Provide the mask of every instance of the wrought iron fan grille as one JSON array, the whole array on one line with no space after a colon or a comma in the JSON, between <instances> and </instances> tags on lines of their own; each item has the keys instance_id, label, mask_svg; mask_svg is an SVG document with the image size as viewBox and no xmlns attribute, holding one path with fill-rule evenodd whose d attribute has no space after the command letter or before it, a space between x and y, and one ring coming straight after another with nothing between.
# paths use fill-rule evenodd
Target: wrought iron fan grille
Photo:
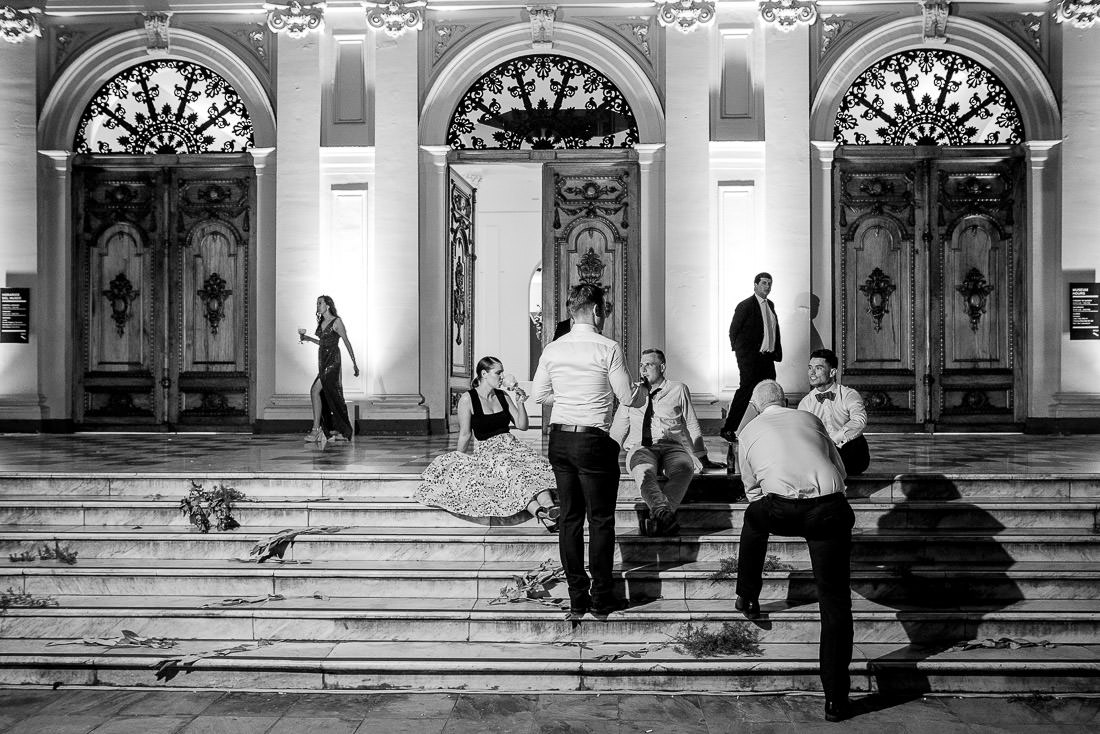
<instances>
[{"instance_id":1,"label":"wrought iron fan grille","mask_svg":"<svg viewBox=\"0 0 1100 734\"><path fill-rule=\"evenodd\" d=\"M841 144L929 145L1012 144L1024 142L1024 132L1018 107L1006 88L992 73L976 62L959 54L938 50L911 50L894 55L871 66L858 77L844 96L835 119L834 140Z\"/></svg>"},{"instance_id":2,"label":"wrought iron fan grille","mask_svg":"<svg viewBox=\"0 0 1100 734\"><path fill-rule=\"evenodd\" d=\"M243 151L253 147L253 127L248 111L236 90L222 77L209 69L184 61L164 59L145 62L129 68L106 83L92 98L81 117L73 147L79 153L182 154Z\"/></svg>"},{"instance_id":3,"label":"wrought iron fan grille","mask_svg":"<svg viewBox=\"0 0 1100 734\"><path fill-rule=\"evenodd\" d=\"M453 148L488 149L630 148L638 142L638 129L634 115L624 96L608 78L583 62L564 56L541 54L516 58L499 65L478 79L461 99L451 119L446 143Z\"/></svg>"}]
</instances>

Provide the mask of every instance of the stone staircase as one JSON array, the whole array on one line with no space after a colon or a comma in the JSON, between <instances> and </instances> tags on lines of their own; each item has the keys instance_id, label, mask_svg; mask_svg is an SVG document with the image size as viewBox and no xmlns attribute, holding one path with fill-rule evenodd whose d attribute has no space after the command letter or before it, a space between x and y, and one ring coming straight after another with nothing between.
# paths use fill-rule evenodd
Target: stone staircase
<instances>
[{"instance_id":1,"label":"stone staircase","mask_svg":"<svg viewBox=\"0 0 1100 734\"><path fill-rule=\"evenodd\" d=\"M9 608L0 612L0 684L159 685L152 668L161 660L247 645L241 652L198 659L166 685L268 689L369 688L446 688L476 690L816 690L819 615L804 541L774 537L770 551L779 563L766 576L759 629L762 655L696 659L664 645L684 625L750 624L732 609L733 580L712 578L724 559L736 557L743 504L732 501L736 484L723 474L697 477L681 515L680 539L638 536L632 483L622 482L618 512L617 574L633 606L624 612L571 623L559 609L535 603L492 603L514 577L557 557L556 539L533 522L480 524L411 502L416 476L391 474L228 475L0 475L0 589L54 598L58 606ZM1100 690L1100 476L905 475L857 478L848 489L857 519L852 568L856 633L853 685L859 690L1083 692ZM248 496L235 513L241 529L198 534L177 508L191 481L231 485ZM282 562L242 563L255 543L285 528L342 527L337 534L300 535ZM172 650L79 644L79 638L118 638L124 631L179 641ZM74 566L52 561L8 562L7 556L55 541L78 552ZM1054 643L1050 648L949 650L958 641L1006 637Z\"/></svg>"}]
</instances>

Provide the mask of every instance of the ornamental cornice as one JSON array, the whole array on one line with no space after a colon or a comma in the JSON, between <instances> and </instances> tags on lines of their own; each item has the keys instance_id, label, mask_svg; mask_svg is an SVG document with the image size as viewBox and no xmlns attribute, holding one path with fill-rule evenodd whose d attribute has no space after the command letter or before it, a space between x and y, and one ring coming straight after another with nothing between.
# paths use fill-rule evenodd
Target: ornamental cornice
<instances>
[{"instance_id":1,"label":"ornamental cornice","mask_svg":"<svg viewBox=\"0 0 1100 734\"><path fill-rule=\"evenodd\" d=\"M1100 0L1059 0L1054 14L1057 21L1063 23L1072 23L1076 28L1086 29L1091 27L1100 21Z\"/></svg>"},{"instance_id":2,"label":"ornamental cornice","mask_svg":"<svg viewBox=\"0 0 1100 734\"><path fill-rule=\"evenodd\" d=\"M41 28L37 17L42 11L37 8L17 9L10 6L0 6L0 36L9 43L21 43L31 37L41 37Z\"/></svg>"},{"instance_id":3,"label":"ornamental cornice","mask_svg":"<svg viewBox=\"0 0 1100 734\"><path fill-rule=\"evenodd\" d=\"M815 0L759 0L759 12L764 22L775 25L783 32L789 32L801 25L812 25L816 22L818 14Z\"/></svg>"},{"instance_id":4,"label":"ornamental cornice","mask_svg":"<svg viewBox=\"0 0 1100 734\"><path fill-rule=\"evenodd\" d=\"M716 15L716 0L654 0L658 10L658 22L664 27L673 26L685 33L692 32L698 28L712 23Z\"/></svg>"},{"instance_id":5,"label":"ornamental cornice","mask_svg":"<svg viewBox=\"0 0 1100 734\"><path fill-rule=\"evenodd\" d=\"M918 0L922 13L923 24L922 39L924 43L946 43L946 29L950 8L950 0Z\"/></svg>"},{"instance_id":6,"label":"ornamental cornice","mask_svg":"<svg viewBox=\"0 0 1100 734\"><path fill-rule=\"evenodd\" d=\"M285 33L288 37L297 39L304 37L313 31L318 31L323 27L326 2L304 3L299 0L290 0L284 5L272 3L264 3L263 7L267 12L267 24L270 30L276 34Z\"/></svg>"},{"instance_id":7,"label":"ornamental cornice","mask_svg":"<svg viewBox=\"0 0 1100 734\"><path fill-rule=\"evenodd\" d=\"M392 38L397 38L401 36L407 31L418 31L422 29L424 20L424 9L427 5L426 0L389 0L385 2L364 2L363 5L366 10L366 19L369 26L376 31L381 31Z\"/></svg>"}]
</instances>

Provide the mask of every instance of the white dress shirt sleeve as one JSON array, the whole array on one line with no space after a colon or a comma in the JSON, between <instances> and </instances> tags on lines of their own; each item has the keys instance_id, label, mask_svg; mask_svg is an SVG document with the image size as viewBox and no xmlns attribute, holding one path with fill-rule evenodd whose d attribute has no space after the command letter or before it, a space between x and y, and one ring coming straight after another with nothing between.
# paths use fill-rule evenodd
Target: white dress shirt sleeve
<instances>
[{"instance_id":1,"label":"white dress shirt sleeve","mask_svg":"<svg viewBox=\"0 0 1100 734\"><path fill-rule=\"evenodd\" d=\"M554 402L552 384L544 362L541 358L533 378L532 395L537 404L552 406Z\"/></svg>"},{"instance_id":2,"label":"white dress shirt sleeve","mask_svg":"<svg viewBox=\"0 0 1100 734\"><path fill-rule=\"evenodd\" d=\"M620 403L632 407L644 407L648 395L647 390L642 386L633 384L625 368L625 362L621 346L615 343L611 351L608 369L608 380L614 394Z\"/></svg>"},{"instance_id":3,"label":"white dress shirt sleeve","mask_svg":"<svg viewBox=\"0 0 1100 734\"><path fill-rule=\"evenodd\" d=\"M630 408L621 402L617 409L609 432L612 439L622 447L624 446L629 432L630 426L629 414Z\"/></svg>"},{"instance_id":4,"label":"white dress shirt sleeve","mask_svg":"<svg viewBox=\"0 0 1100 734\"><path fill-rule=\"evenodd\" d=\"M837 397L847 415L847 420L840 428L836 435L830 436L838 446L848 442L861 435L867 424L867 415L864 403L860 394L857 390L838 385L837 389L842 394Z\"/></svg>"}]
</instances>

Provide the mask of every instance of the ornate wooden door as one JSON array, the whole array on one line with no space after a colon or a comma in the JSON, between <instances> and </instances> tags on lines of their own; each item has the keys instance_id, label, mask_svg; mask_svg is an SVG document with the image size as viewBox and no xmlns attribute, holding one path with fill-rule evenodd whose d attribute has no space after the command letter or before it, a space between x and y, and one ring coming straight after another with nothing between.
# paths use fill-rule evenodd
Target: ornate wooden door
<instances>
[{"instance_id":1,"label":"ornate wooden door","mask_svg":"<svg viewBox=\"0 0 1100 734\"><path fill-rule=\"evenodd\" d=\"M566 306L570 287L583 283L599 284L604 288L606 296L604 335L620 343L624 350L628 370L633 372L640 356L639 292L638 287L640 275L639 176L637 163L625 161L612 163L548 163L544 166L543 285L542 339L544 345L552 340L556 323L568 316Z\"/></svg>"},{"instance_id":2,"label":"ornate wooden door","mask_svg":"<svg viewBox=\"0 0 1100 734\"><path fill-rule=\"evenodd\" d=\"M74 168L74 179L78 361L77 365L74 418L78 424L112 426L219 427L250 424L252 380L249 343L251 299L250 254L252 250L253 171L247 155L175 159L172 166L160 165L157 159L112 156L83 158Z\"/></svg>"},{"instance_id":3,"label":"ornate wooden door","mask_svg":"<svg viewBox=\"0 0 1100 734\"><path fill-rule=\"evenodd\" d=\"M834 243L837 289L836 344L845 382L863 392L874 427L904 429L1016 428L1026 416L1020 342L1023 307L1020 216L1022 209L1021 160L1015 149L1004 147L960 148L913 147L872 150L844 148L837 159L834 184Z\"/></svg>"},{"instance_id":4,"label":"ornate wooden door","mask_svg":"<svg viewBox=\"0 0 1100 734\"><path fill-rule=\"evenodd\" d=\"M448 255L447 292L452 294L448 309L450 316L448 351L449 367L449 398L448 423L451 430L457 430L457 404L462 394L470 389L474 369L473 334L475 231L476 189L452 169L448 169L446 210Z\"/></svg>"}]
</instances>

